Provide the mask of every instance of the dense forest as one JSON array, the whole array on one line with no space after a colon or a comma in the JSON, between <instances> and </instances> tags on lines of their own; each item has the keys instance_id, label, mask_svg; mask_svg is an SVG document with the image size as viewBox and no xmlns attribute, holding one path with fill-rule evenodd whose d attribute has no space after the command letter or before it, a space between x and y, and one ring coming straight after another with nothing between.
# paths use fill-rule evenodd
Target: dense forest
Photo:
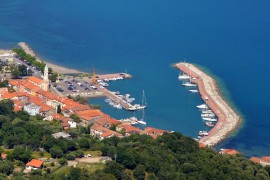
<instances>
[{"instance_id":1,"label":"dense forest","mask_svg":"<svg viewBox=\"0 0 270 180\"><path fill-rule=\"evenodd\" d=\"M127 180L136 179L141 180L146 179L150 180L161 179L173 180L178 179L222 179L226 180L231 179L269 179L270 168L268 166L264 167L253 163L241 155L222 155L209 148L199 148L198 143L191 138L181 135L180 133L164 134L155 139L147 135L133 135L119 139L114 137L100 141L94 138L89 135L89 127L85 128L81 127L75 130L69 132L72 136L72 140L62 139L56 139L50 134L61 131L61 126L54 122L44 122L40 116L31 117L25 111L13 112L13 102L9 100L2 100L0 104L0 152L7 152L7 159L0 161L0 179L6 179L8 175L11 179L71 179L96 179L107 180L120 179ZM69 171L63 174L59 174L51 173L50 170L44 171L34 171L27 175L13 170L18 167L24 168L26 163L33 158L33 152L48 153L53 158L59 161L60 165L65 165L68 160L72 160L78 157L82 157L85 150L100 151L103 156L110 156L112 160L105 164L103 168L90 173L86 168L70 167Z\"/></svg>"}]
</instances>

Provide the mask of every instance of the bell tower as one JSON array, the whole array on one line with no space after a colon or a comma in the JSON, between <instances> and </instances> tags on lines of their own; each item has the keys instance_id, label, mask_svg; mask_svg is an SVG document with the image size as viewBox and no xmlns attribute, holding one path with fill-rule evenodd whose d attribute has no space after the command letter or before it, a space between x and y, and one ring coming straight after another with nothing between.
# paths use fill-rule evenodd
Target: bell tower
<instances>
[{"instance_id":1,"label":"bell tower","mask_svg":"<svg viewBox=\"0 0 270 180\"><path fill-rule=\"evenodd\" d=\"M48 72L48 68L47 63L44 68L44 72L43 81L42 89L45 91L48 91L49 89L49 79L48 75L49 77Z\"/></svg>"}]
</instances>

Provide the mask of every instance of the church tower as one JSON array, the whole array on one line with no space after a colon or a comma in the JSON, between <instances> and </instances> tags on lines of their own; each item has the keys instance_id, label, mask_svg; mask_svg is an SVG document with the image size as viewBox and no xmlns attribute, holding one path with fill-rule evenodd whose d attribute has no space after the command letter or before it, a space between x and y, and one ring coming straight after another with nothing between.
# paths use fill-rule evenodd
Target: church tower
<instances>
[{"instance_id":1,"label":"church tower","mask_svg":"<svg viewBox=\"0 0 270 180\"><path fill-rule=\"evenodd\" d=\"M49 77L48 72L48 67L46 63L44 70L44 73L42 85L42 89L45 91L48 91L49 89L49 79L48 75Z\"/></svg>"}]
</instances>

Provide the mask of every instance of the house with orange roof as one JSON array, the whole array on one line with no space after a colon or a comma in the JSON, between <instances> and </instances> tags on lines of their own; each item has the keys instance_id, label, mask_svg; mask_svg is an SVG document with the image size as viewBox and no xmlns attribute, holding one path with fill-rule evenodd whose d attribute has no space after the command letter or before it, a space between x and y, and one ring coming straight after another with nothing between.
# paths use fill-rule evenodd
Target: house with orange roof
<instances>
[{"instance_id":1,"label":"house with orange roof","mask_svg":"<svg viewBox=\"0 0 270 180\"><path fill-rule=\"evenodd\" d=\"M72 128L76 128L77 126L76 122L75 122L70 118L64 116L60 114L54 114L53 113L52 118L57 120L60 121L61 121L61 123L62 127L66 130Z\"/></svg>"},{"instance_id":2,"label":"house with orange roof","mask_svg":"<svg viewBox=\"0 0 270 180\"><path fill-rule=\"evenodd\" d=\"M122 132L124 131L126 136L129 136L133 134L142 134L143 132L142 130L133 126L129 124L119 124L118 126L117 124L116 131L118 132Z\"/></svg>"},{"instance_id":3,"label":"house with orange roof","mask_svg":"<svg viewBox=\"0 0 270 180\"><path fill-rule=\"evenodd\" d=\"M107 128L109 128L114 124L120 124L120 122L116 120L115 119L108 116L109 117L101 117L96 120L95 119L95 123Z\"/></svg>"},{"instance_id":4,"label":"house with orange roof","mask_svg":"<svg viewBox=\"0 0 270 180\"><path fill-rule=\"evenodd\" d=\"M11 93L7 92L5 93L0 97L3 99L18 99L17 94L16 92Z\"/></svg>"},{"instance_id":5,"label":"house with orange roof","mask_svg":"<svg viewBox=\"0 0 270 180\"><path fill-rule=\"evenodd\" d=\"M13 100L14 104L14 111L19 111L23 110L24 104L21 100L15 100L17 99Z\"/></svg>"},{"instance_id":6,"label":"house with orange roof","mask_svg":"<svg viewBox=\"0 0 270 180\"><path fill-rule=\"evenodd\" d=\"M95 109L87 109L89 110L79 111L75 113L80 117L81 121L82 119L81 125L85 126L89 125L99 118L102 117L103 113L99 110Z\"/></svg>"},{"instance_id":7,"label":"house with orange roof","mask_svg":"<svg viewBox=\"0 0 270 180\"><path fill-rule=\"evenodd\" d=\"M24 172L26 172L26 173L31 171L33 168L34 170L41 169L42 168L43 162L42 160L34 159L31 160L31 161L26 164L26 168Z\"/></svg>"},{"instance_id":8,"label":"house with orange roof","mask_svg":"<svg viewBox=\"0 0 270 180\"><path fill-rule=\"evenodd\" d=\"M255 163L261 164L260 163L261 159L256 157L251 157L249 160Z\"/></svg>"},{"instance_id":9,"label":"house with orange roof","mask_svg":"<svg viewBox=\"0 0 270 180\"><path fill-rule=\"evenodd\" d=\"M239 154L239 152L233 149L221 149L219 152L219 154L224 155L222 154L234 155Z\"/></svg>"},{"instance_id":10,"label":"house with orange roof","mask_svg":"<svg viewBox=\"0 0 270 180\"><path fill-rule=\"evenodd\" d=\"M37 86L39 86L43 81L43 80L38 78L34 76L32 76L27 79L27 80L33 84Z\"/></svg>"},{"instance_id":11,"label":"house with orange roof","mask_svg":"<svg viewBox=\"0 0 270 180\"><path fill-rule=\"evenodd\" d=\"M169 132L164 130L154 128L152 127L146 127L144 130L144 132L148 135L152 136L154 139L158 137L156 136L159 136L163 134L165 132Z\"/></svg>"},{"instance_id":12,"label":"house with orange roof","mask_svg":"<svg viewBox=\"0 0 270 180\"><path fill-rule=\"evenodd\" d=\"M106 128L97 124L93 124L95 125L91 126L90 130L90 134L95 137L99 138L100 140L114 136L121 137L122 137L122 135L116 132Z\"/></svg>"}]
</instances>

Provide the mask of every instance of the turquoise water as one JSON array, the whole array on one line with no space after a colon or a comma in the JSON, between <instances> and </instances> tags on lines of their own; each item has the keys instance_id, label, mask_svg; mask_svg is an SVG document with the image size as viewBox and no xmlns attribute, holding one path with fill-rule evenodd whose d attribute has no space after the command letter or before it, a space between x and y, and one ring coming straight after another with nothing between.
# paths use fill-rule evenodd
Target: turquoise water
<instances>
[{"instance_id":1,"label":"turquoise water","mask_svg":"<svg viewBox=\"0 0 270 180\"><path fill-rule=\"evenodd\" d=\"M70 1L58 0L37 1L31 0L1 0L0 7L0 47L11 47L19 41L25 41L44 58L52 62L90 72L93 65L98 73L122 72L126 71L135 76L130 80L119 81L111 83L111 89L130 94L140 102L143 89L145 91L149 107L145 113L148 125L159 128L177 131L190 136L195 137L198 131L204 129L199 113L195 107L202 102L198 95L191 94L177 81L178 71L170 66L171 64L187 58L189 62L198 64L209 69L225 84L231 100L244 117L244 125L235 135L222 143L218 147L235 148L248 156L255 155L270 155L269 111L270 107L269 100L270 94L269 90L270 40L270 2L266 0L257 1L247 0L231 1L217 1L173 0L169 1L155 0L146 1L138 0L99 1L85 0ZM102 103L104 111L114 117L119 118L134 115L122 110L117 110L105 105L103 99L89 99L94 103ZM135 114L141 118L141 111Z\"/></svg>"}]
</instances>

